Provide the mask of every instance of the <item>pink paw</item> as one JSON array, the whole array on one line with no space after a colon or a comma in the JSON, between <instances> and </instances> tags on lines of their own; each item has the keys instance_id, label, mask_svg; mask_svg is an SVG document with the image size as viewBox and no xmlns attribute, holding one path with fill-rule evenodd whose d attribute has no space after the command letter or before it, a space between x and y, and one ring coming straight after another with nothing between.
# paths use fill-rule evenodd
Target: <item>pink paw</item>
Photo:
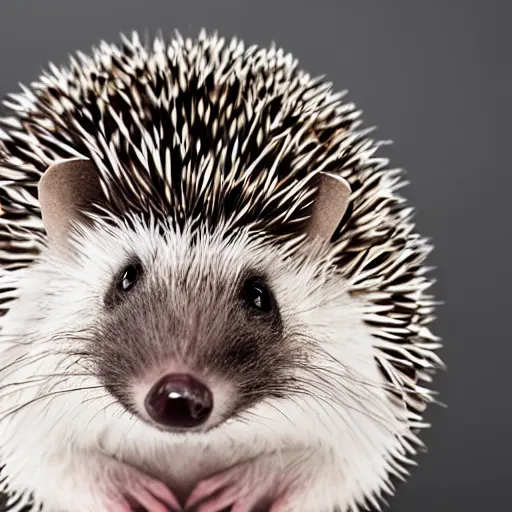
<instances>
[{"instance_id":1,"label":"pink paw","mask_svg":"<svg viewBox=\"0 0 512 512\"><path fill-rule=\"evenodd\" d=\"M185 510L194 510L198 512L222 512L226 510L233 512L287 512L286 506L288 502L288 493L284 493L274 469L268 466L250 462L229 469L199 483L189 497L185 506Z\"/></svg>"},{"instance_id":2,"label":"pink paw","mask_svg":"<svg viewBox=\"0 0 512 512\"><path fill-rule=\"evenodd\" d=\"M109 498L108 512L131 512L142 509L146 512L159 512L182 511L182 507L177 499L164 483L149 476L129 466L122 465L115 469L113 473L107 476L109 484Z\"/></svg>"}]
</instances>

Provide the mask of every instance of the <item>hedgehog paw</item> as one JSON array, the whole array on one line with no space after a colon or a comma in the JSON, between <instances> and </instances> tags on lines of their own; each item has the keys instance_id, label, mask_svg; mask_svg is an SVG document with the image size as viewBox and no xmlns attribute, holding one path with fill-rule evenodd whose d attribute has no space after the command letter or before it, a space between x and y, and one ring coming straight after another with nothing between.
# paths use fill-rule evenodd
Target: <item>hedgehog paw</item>
<instances>
[{"instance_id":1,"label":"hedgehog paw","mask_svg":"<svg viewBox=\"0 0 512 512\"><path fill-rule=\"evenodd\" d=\"M197 512L221 512L230 508L231 512L254 512L258 511L287 512L290 497L297 482L283 481L282 476L288 473L280 467L278 459L266 458L252 461L238 465L200 482L195 488L189 497L185 506L185 510L193 510Z\"/></svg>"},{"instance_id":2,"label":"hedgehog paw","mask_svg":"<svg viewBox=\"0 0 512 512\"><path fill-rule=\"evenodd\" d=\"M146 512L158 512L181 511L182 509L177 499L164 483L149 476L129 466L122 464L116 464L105 476L109 486L108 491L109 500L106 510L114 512L133 512L139 510L143 510Z\"/></svg>"}]
</instances>

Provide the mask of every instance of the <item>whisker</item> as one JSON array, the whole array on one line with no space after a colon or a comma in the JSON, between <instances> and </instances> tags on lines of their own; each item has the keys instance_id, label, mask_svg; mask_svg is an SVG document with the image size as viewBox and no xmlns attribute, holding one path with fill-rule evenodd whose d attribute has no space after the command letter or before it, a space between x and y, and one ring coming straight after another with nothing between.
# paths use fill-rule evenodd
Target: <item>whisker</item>
<instances>
[{"instance_id":1,"label":"whisker","mask_svg":"<svg viewBox=\"0 0 512 512\"><path fill-rule=\"evenodd\" d=\"M5 412L0 416L0 422L5 420L8 417L33 404L38 401L59 395L63 395L69 393L94 389L103 389L103 385L98 385L96 386L88 386L68 389L51 392L35 398L25 403L20 406L16 407Z\"/></svg>"}]
</instances>

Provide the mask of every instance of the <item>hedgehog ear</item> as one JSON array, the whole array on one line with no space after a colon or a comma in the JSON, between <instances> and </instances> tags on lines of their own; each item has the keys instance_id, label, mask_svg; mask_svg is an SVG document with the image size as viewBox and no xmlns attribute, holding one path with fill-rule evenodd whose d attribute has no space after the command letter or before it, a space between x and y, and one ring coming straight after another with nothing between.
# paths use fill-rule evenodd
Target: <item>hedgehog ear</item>
<instances>
[{"instance_id":1,"label":"hedgehog ear","mask_svg":"<svg viewBox=\"0 0 512 512\"><path fill-rule=\"evenodd\" d=\"M346 212L350 202L351 188L348 182L341 176L333 173L321 172L317 195L313 204L312 212L306 227L306 231L309 236L319 238L326 241L330 241L337 230Z\"/></svg>"},{"instance_id":2,"label":"hedgehog ear","mask_svg":"<svg viewBox=\"0 0 512 512\"><path fill-rule=\"evenodd\" d=\"M92 205L100 205L104 200L98 172L92 161L83 159L70 159L55 163L46 170L39 182L38 191L41 213L44 227L50 240L62 244L68 244L73 221L88 222L84 214L92 209Z\"/></svg>"}]
</instances>

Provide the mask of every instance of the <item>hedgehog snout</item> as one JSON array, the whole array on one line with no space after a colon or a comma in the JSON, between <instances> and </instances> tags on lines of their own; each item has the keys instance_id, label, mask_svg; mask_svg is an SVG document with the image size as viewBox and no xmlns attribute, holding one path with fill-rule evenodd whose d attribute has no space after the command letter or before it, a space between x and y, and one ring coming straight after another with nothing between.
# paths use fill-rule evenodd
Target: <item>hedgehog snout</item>
<instances>
[{"instance_id":1,"label":"hedgehog snout","mask_svg":"<svg viewBox=\"0 0 512 512\"><path fill-rule=\"evenodd\" d=\"M213 394L209 387L191 375L175 373L166 375L157 381L146 396L144 404L148 414L155 422L165 427L178 428L189 428L196 427L204 423L211 414L214 404Z\"/></svg>"},{"instance_id":2,"label":"hedgehog snout","mask_svg":"<svg viewBox=\"0 0 512 512\"><path fill-rule=\"evenodd\" d=\"M238 393L235 384L227 377L197 367L193 364L166 358L164 363L152 368L147 368L139 378L133 379L130 386L132 409L142 419L151 425L162 430L181 432L206 431L228 419L233 413L237 400Z\"/></svg>"}]
</instances>

